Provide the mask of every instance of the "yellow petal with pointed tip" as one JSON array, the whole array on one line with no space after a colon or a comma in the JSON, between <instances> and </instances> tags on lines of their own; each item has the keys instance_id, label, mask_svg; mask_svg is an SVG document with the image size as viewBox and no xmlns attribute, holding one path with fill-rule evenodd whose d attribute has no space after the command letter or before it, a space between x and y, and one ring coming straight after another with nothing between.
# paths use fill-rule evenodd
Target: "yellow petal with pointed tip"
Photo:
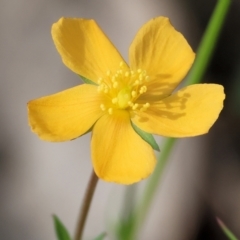
<instances>
[{"instance_id":1,"label":"yellow petal with pointed tip","mask_svg":"<svg viewBox=\"0 0 240 240\"><path fill-rule=\"evenodd\" d=\"M101 96L97 91L97 86L82 84L84 85L79 86L48 96L33 100L28 103L28 111L29 123L33 131L43 140L56 142L70 140L78 137L88 131L99 117L103 115L103 112L100 108L101 101L103 100Z\"/></svg>"},{"instance_id":2,"label":"yellow petal with pointed tip","mask_svg":"<svg viewBox=\"0 0 240 240\"><path fill-rule=\"evenodd\" d=\"M145 85L149 88L148 89L152 88L151 95L159 96L163 97L169 95L176 87L185 76L189 70L194 60L195 56L191 48L181 33L175 30L169 21L169 19L164 17L157 17L144 24L142 28L140 29L130 47L129 51L130 67L135 70L140 68L147 71L147 75L149 75L150 79L149 83Z\"/></svg>"},{"instance_id":3,"label":"yellow petal with pointed tip","mask_svg":"<svg viewBox=\"0 0 240 240\"><path fill-rule=\"evenodd\" d=\"M110 70L114 72L119 69L119 64L124 61L119 53L94 20L81 19L73 18L62 18L52 26L52 36L56 47L63 60L64 64L74 72L96 83L100 77L105 77L108 70Z\"/></svg>"},{"instance_id":4,"label":"yellow petal with pointed tip","mask_svg":"<svg viewBox=\"0 0 240 240\"><path fill-rule=\"evenodd\" d=\"M219 114L223 107L223 101L225 97L222 86L214 84L196 84L185 87L174 94L158 102L154 103L144 112L138 112L132 120L137 126L147 132L170 137L186 137L200 135L208 132L210 128L219 116Z\"/></svg>"},{"instance_id":5,"label":"yellow petal with pointed tip","mask_svg":"<svg viewBox=\"0 0 240 240\"><path fill-rule=\"evenodd\" d=\"M128 112L123 110L117 110L111 115L105 115L98 120L94 127L93 132L91 145L92 149L92 157L94 169L98 177L106 181L124 184L131 184L147 177L154 169L156 163L156 159L153 151L150 145L147 144L133 129L130 122L130 117Z\"/></svg>"}]
</instances>

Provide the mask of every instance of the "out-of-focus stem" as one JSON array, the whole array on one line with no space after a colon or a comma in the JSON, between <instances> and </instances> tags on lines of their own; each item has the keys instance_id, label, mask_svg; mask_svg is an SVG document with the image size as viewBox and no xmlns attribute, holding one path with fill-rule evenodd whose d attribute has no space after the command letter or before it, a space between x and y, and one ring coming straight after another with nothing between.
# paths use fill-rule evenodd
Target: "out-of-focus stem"
<instances>
[{"instance_id":1,"label":"out-of-focus stem","mask_svg":"<svg viewBox=\"0 0 240 240\"><path fill-rule=\"evenodd\" d=\"M185 82L185 86L186 85L194 84L200 82L204 74L213 54L214 50L226 16L229 8L230 6L231 0L218 0L218 2L211 17L208 25L206 29L204 34L197 51L196 58L195 62Z\"/></svg>"}]
</instances>

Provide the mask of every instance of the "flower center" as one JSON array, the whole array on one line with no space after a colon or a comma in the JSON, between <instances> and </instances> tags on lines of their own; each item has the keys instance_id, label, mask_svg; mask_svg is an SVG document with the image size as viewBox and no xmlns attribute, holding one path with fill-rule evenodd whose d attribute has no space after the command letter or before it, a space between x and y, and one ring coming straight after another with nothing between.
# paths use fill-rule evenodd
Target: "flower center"
<instances>
[{"instance_id":1,"label":"flower center","mask_svg":"<svg viewBox=\"0 0 240 240\"><path fill-rule=\"evenodd\" d=\"M131 89L128 87L121 89L118 94L117 97L117 102L120 109L124 109L128 107L128 105L129 107L128 102L130 102L131 98Z\"/></svg>"},{"instance_id":2,"label":"flower center","mask_svg":"<svg viewBox=\"0 0 240 240\"><path fill-rule=\"evenodd\" d=\"M122 61L119 69L114 73L108 70L105 78L99 78L98 83L99 83L98 90L99 93L106 95L106 101L99 106L104 111L108 111L109 114L111 114L117 109L136 110L145 111L150 105L148 102L142 103L137 102L139 96L147 92L147 87L145 84L149 81L149 77L145 70L139 69L135 71L126 70L127 68Z\"/></svg>"}]
</instances>

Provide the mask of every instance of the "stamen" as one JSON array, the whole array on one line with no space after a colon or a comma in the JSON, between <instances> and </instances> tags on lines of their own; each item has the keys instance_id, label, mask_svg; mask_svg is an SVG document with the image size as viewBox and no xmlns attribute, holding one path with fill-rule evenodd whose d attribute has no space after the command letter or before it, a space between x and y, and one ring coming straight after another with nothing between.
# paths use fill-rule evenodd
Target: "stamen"
<instances>
[{"instance_id":1,"label":"stamen","mask_svg":"<svg viewBox=\"0 0 240 240\"><path fill-rule=\"evenodd\" d=\"M111 74L111 71L109 69L107 72L107 73L108 78Z\"/></svg>"},{"instance_id":2,"label":"stamen","mask_svg":"<svg viewBox=\"0 0 240 240\"><path fill-rule=\"evenodd\" d=\"M140 80L136 80L135 83L135 85L139 85L140 82L138 81Z\"/></svg>"},{"instance_id":3,"label":"stamen","mask_svg":"<svg viewBox=\"0 0 240 240\"><path fill-rule=\"evenodd\" d=\"M136 102L132 107L133 110L136 110L138 106L138 104Z\"/></svg>"},{"instance_id":4,"label":"stamen","mask_svg":"<svg viewBox=\"0 0 240 240\"><path fill-rule=\"evenodd\" d=\"M147 72L141 68L133 70L127 69L128 68L125 62L121 61L119 64L119 68L116 71L112 72L110 70L106 70L105 77L99 77L98 82L99 86L97 87L97 91L102 94L106 94L106 102L103 102L107 105L101 104L100 109L109 113L110 114L114 114L115 109L130 109L135 110L144 111L151 105L148 103L142 104L136 103L136 99L143 93L147 92L147 86L146 82L149 81L149 76L147 76Z\"/></svg>"},{"instance_id":5,"label":"stamen","mask_svg":"<svg viewBox=\"0 0 240 240\"><path fill-rule=\"evenodd\" d=\"M102 111L105 111L106 109L105 105L103 104L101 104L100 107Z\"/></svg>"},{"instance_id":6,"label":"stamen","mask_svg":"<svg viewBox=\"0 0 240 240\"><path fill-rule=\"evenodd\" d=\"M147 91L147 87L145 85L141 87L139 93L141 94L146 92Z\"/></svg>"},{"instance_id":7,"label":"stamen","mask_svg":"<svg viewBox=\"0 0 240 240\"><path fill-rule=\"evenodd\" d=\"M113 98L112 101L113 104L115 104L119 101L118 100L117 98Z\"/></svg>"},{"instance_id":8,"label":"stamen","mask_svg":"<svg viewBox=\"0 0 240 240\"><path fill-rule=\"evenodd\" d=\"M132 97L136 97L137 96L137 92L136 91L132 91L131 93Z\"/></svg>"},{"instance_id":9,"label":"stamen","mask_svg":"<svg viewBox=\"0 0 240 240\"><path fill-rule=\"evenodd\" d=\"M125 73L125 77L129 77L130 73L128 71Z\"/></svg>"},{"instance_id":10,"label":"stamen","mask_svg":"<svg viewBox=\"0 0 240 240\"><path fill-rule=\"evenodd\" d=\"M113 112L113 110L114 109L110 108L109 107L108 112L111 116Z\"/></svg>"},{"instance_id":11,"label":"stamen","mask_svg":"<svg viewBox=\"0 0 240 240\"><path fill-rule=\"evenodd\" d=\"M131 107L134 105L132 101L128 101L128 105Z\"/></svg>"},{"instance_id":12,"label":"stamen","mask_svg":"<svg viewBox=\"0 0 240 240\"><path fill-rule=\"evenodd\" d=\"M119 68L123 67L124 64L123 61L121 61L119 66L121 67Z\"/></svg>"},{"instance_id":13,"label":"stamen","mask_svg":"<svg viewBox=\"0 0 240 240\"><path fill-rule=\"evenodd\" d=\"M147 103L144 104L144 107L147 108L151 105L147 102Z\"/></svg>"},{"instance_id":14,"label":"stamen","mask_svg":"<svg viewBox=\"0 0 240 240\"><path fill-rule=\"evenodd\" d=\"M148 109L150 105L148 102L146 103L141 107L140 111L144 111Z\"/></svg>"},{"instance_id":15,"label":"stamen","mask_svg":"<svg viewBox=\"0 0 240 240\"><path fill-rule=\"evenodd\" d=\"M118 86L118 82L116 80L113 84L113 88L117 88Z\"/></svg>"}]
</instances>

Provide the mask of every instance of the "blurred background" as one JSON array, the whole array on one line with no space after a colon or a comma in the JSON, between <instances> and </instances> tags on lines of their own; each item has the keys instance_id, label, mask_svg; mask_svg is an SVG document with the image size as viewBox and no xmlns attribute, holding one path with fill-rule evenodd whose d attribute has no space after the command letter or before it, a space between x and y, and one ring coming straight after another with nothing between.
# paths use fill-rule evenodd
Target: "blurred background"
<instances>
[{"instance_id":1,"label":"blurred background","mask_svg":"<svg viewBox=\"0 0 240 240\"><path fill-rule=\"evenodd\" d=\"M182 33L196 52L199 43L216 1L210 0L103 0L99 1L95 0L0 0L0 130L1 134L0 143L0 239L11 240L37 240L56 239L53 227L52 215L57 214L72 234L74 232L76 221L83 196L91 172L90 145L90 133L71 142L59 143L50 143L39 140L37 136L31 132L28 125L26 103L30 100L78 85L82 80L64 66L53 44L50 33L51 25L63 16L70 17L94 18L127 60L128 48L138 29L151 18L162 15L170 18L174 27ZM203 81L223 84L227 95L225 107L218 120L208 135L192 138L179 140L172 154L145 224L139 236L140 240L152 239L175 240L226 239L216 223L215 216L220 217L239 238L240 236L240 95L240 0L233 1L212 61ZM113 226L118 217L126 187L100 181L97 187L84 235L86 239L91 239L107 229L111 240ZM145 179L139 186L144 185Z\"/></svg>"}]
</instances>

